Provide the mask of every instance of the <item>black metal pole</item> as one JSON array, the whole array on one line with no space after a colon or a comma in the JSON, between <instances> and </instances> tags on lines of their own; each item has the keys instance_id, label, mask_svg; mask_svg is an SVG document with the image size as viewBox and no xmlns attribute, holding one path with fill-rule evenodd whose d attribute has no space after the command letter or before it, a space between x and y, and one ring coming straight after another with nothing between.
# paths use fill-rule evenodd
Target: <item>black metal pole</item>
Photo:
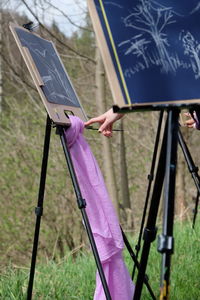
<instances>
[{"instance_id":1,"label":"black metal pole","mask_svg":"<svg viewBox=\"0 0 200 300\"><path fill-rule=\"evenodd\" d=\"M57 126L58 131L60 136L66 160L70 174L74 189L77 199L78 206L81 211L84 223L88 236L91 246L95 260L99 274L105 294L107 300L112 300L108 287L102 266L98 252L92 232L91 228L85 208L86 208L86 203L85 199L82 198L82 196L79 185L73 165L73 164L70 153L67 147L67 142L64 134L64 130L62 126Z\"/></svg>"},{"instance_id":2,"label":"black metal pole","mask_svg":"<svg viewBox=\"0 0 200 300\"><path fill-rule=\"evenodd\" d=\"M195 204L194 213L192 227L194 230L196 219L196 218L198 211L199 199L200 195L198 191L197 192Z\"/></svg>"},{"instance_id":3,"label":"black metal pole","mask_svg":"<svg viewBox=\"0 0 200 300\"><path fill-rule=\"evenodd\" d=\"M45 137L44 141L43 156L41 171L40 179L40 183L38 197L38 201L36 209L35 207L36 221L34 238L32 254L31 267L30 271L28 288L27 293L27 300L31 300L32 298L32 293L34 277L35 270L36 260L38 245L39 236L40 224L43 211L43 203L45 187L46 177L47 167L48 161L49 147L51 131L51 121L48 115L47 114L46 125Z\"/></svg>"},{"instance_id":4,"label":"black metal pole","mask_svg":"<svg viewBox=\"0 0 200 300\"><path fill-rule=\"evenodd\" d=\"M166 150L167 131L168 125L168 119L167 119L164 132L161 150L155 179L151 200L147 222L146 228L144 230L143 238L144 240L142 252L141 256L139 269L137 278L133 300L140 300L145 275L150 248L151 244L155 239L157 231L156 225L156 221L162 189L164 178L165 172Z\"/></svg>"},{"instance_id":5,"label":"black metal pole","mask_svg":"<svg viewBox=\"0 0 200 300\"><path fill-rule=\"evenodd\" d=\"M136 253L136 261L138 258L139 252L141 247L142 233L143 235L144 226L146 215L149 199L149 197L153 180L154 178L154 172L157 155L159 142L160 136L161 128L163 117L164 110L161 110L159 118L156 136L155 143L152 160L151 166L150 173L148 176L149 183L148 185L145 202L141 224L138 240L136 247L135 245ZM136 268L136 264L134 264L134 267L132 273L132 281L134 278Z\"/></svg>"},{"instance_id":6,"label":"black metal pole","mask_svg":"<svg viewBox=\"0 0 200 300\"><path fill-rule=\"evenodd\" d=\"M179 114L179 110L174 108L168 111L168 121L167 144L167 149L165 174L164 193L164 202L163 225L163 229L162 233L159 237L158 244L158 251L162 253L161 283L160 286L160 300L168 300L169 298L170 267L171 265L171 256L173 253L174 244L173 233L174 216L175 184L176 174L177 156L178 134L178 129L179 125L178 122Z\"/></svg>"},{"instance_id":7,"label":"black metal pole","mask_svg":"<svg viewBox=\"0 0 200 300\"><path fill-rule=\"evenodd\" d=\"M183 138L183 136L179 128L178 134L178 138L179 144L181 148L185 158L186 162L187 163L189 172L190 172L196 186L197 190L197 195L195 205L193 221L193 229L195 225L196 215L197 217L199 199L200 191L200 177L198 173L199 170L197 166L195 166L194 162L187 146Z\"/></svg>"}]
</instances>

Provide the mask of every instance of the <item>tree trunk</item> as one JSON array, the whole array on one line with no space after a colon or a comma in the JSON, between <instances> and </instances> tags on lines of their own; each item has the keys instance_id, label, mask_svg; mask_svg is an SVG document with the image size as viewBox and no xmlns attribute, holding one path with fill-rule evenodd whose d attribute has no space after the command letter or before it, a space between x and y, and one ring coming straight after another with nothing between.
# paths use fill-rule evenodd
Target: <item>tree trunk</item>
<instances>
[{"instance_id":1,"label":"tree trunk","mask_svg":"<svg viewBox=\"0 0 200 300\"><path fill-rule=\"evenodd\" d=\"M123 120L120 120L121 124L120 129L121 129L120 136L120 166L121 188L122 199L123 207L126 208L131 208L129 190L128 181L128 177L126 159L126 154L124 136L123 127Z\"/></svg>"},{"instance_id":2,"label":"tree trunk","mask_svg":"<svg viewBox=\"0 0 200 300\"><path fill-rule=\"evenodd\" d=\"M115 175L114 171L114 167L112 153L112 149L111 144L109 139L103 136L102 137L102 148L104 168L105 178L106 183L109 193L118 215L119 217L119 205L117 187ZM96 75L95 73L96 81L96 100L97 104L98 114L102 114L106 111L105 82L105 72L104 68L99 49L96 46Z\"/></svg>"},{"instance_id":3,"label":"tree trunk","mask_svg":"<svg viewBox=\"0 0 200 300\"><path fill-rule=\"evenodd\" d=\"M129 229L133 229L134 225L133 217L133 213L131 209L130 197L128 179L128 175L126 159L126 149L124 136L124 132L123 119L121 119L120 122L120 130L121 128L120 137L120 164L120 177L121 181L120 188L121 201L124 212L123 218L127 228Z\"/></svg>"},{"instance_id":4,"label":"tree trunk","mask_svg":"<svg viewBox=\"0 0 200 300\"><path fill-rule=\"evenodd\" d=\"M187 216L187 210L186 191L186 166L186 162L183 153L181 153L182 151L180 150L178 157L178 162L177 167L178 165L177 171L176 188L177 186L176 199L176 213L181 221L183 221ZM187 128L182 128L181 130L184 137L187 142Z\"/></svg>"}]
</instances>

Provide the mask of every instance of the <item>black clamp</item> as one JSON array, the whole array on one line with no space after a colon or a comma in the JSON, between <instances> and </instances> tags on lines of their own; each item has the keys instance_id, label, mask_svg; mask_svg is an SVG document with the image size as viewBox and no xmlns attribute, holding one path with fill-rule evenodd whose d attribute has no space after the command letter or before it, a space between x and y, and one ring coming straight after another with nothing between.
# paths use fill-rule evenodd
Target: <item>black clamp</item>
<instances>
[{"instance_id":1,"label":"black clamp","mask_svg":"<svg viewBox=\"0 0 200 300\"><path fill-rule=\"evenodd\" d=\"M143 238L143 240L150 243L154 241L156 237L157 231L157 227L156 227L152 229L151 230L147 228L144 229Z\"/></svg>"},{"instance_id":2,"label":"black clamp","mask_svg":"<svg viewBox=\"0 0 200 300\"><path fill-rule=\"evenodd\" d=\"M199 169L197 166L195 166L189 170L191 174L192 173L198 173Z\"/></svg>"},{"instance_id":3,"label":"black clamp","mask_svg":"<svg viewBox=\"0 0 200 300\"><path fill-rule=\"evenodd\" d=\"M41 217L43 214L43 207L35 207L35 212L36 216Z\"/></svg>"},{"instance_id":4,"label":"black clamp","mask_svg":"<svg viewBox=\"0 0 200 300\"><path fill-rule=\"evenodd\" d=\"M34 25L35 24L31 21L25 24L23 24L23 27L31 32L32 32L35 27L39 27L37 26L40 24Z\"/></svg>"},{"instance_id":5,"label":"black clamp","mask_svg":"<svg viewBox=\"0 0 200 300\"><path fill-rule=\"evenodd\" d=\"M149 181L153 181L154 177L153 174L148 174L147 178Z\"/></svg>"},{"instance_id":6,"label":"black clamp","mask_svg":"<svg viewBox=\"0 0 200 300\"><path fill-rule=\"evenodd\" d=\"M23 24L23 27L28 30L31 31L33 31L33 22L31 21L25 24Z\"/></svg>"},{"instance_id":7,"label":"black clamp","mask_svg":"<svg viewBox=\"0 0 200 300\"><path fill-rule=\"evenodd\" d=\"M77 198L78 207L79 209L86 208L86 203L85 199L84 199L80 196L78 197Z\"/></svg>"}]
</instances>

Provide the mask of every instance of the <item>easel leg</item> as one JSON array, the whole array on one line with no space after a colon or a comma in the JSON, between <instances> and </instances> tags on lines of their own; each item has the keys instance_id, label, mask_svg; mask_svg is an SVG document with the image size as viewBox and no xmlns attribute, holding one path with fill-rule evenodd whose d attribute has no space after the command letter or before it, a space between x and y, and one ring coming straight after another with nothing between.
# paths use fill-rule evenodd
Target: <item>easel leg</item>
<instances>
[{"instance_id":1,"label":"easel leg","mask_svg":"<svg viewBox=\"0 0 200 300\"><path fill-rule=\"evenodd\" d=\"M31 300L32 298L32 293L34 277L36 261L37 252L38 246L39 234L41 218L43 210L43 203L45 187L46 177L47 167L48 161L49 147L51 131L51 121L48 115L47 114L46 127L44 144L43 153L43 157L41 171L40 180L40 184L38 196L38 203L36 209L35 207L36 221L34 239L33 245L32 256L31 266L27 294L27 300Z\"/></svg>"},{"instance_id":2,"label":"easel leg","mask_svg":"<svg viewBox=\"0 0 200 300\"><path fill-rule=\"evenodd\" d=\"M166 297L168 297L169 274L170 270L170 259L173 248L170 243L173 239L172 235L173 231L174 202L175 184L176 161L177 151L177 139L179 109L172 109L168 111L168 116L163 137L162 145L157 170L151 202L146 228L145 228L143 237L144 241L139 270L135 289L134 300L140 300L142 289L151 243L155 240L157 230L155 226L164 179L165 177L165 209L163 231L163 235L161 235L159 249L157 249L163 253L163 265L165 269L162 268L162 277L164 277L165 285L167 288ZM169 298L160 298L164 300Z\"/></svg>"},{"instance_id":3,"label":"easel leg","mask_svg":"<svg viewBox=\"0 0 200 300\"><path fill-rule=\"evenodd\" d=\"M193 221L192 227L194 230L195 226L196 218L198 212L198 208L199 202L200 193L197 191L196 199L195 204L194 212Z\"/></svg>"},{"instance_id":4,"label":"easel leg","mask_svg":"<svg viewBox=\"0 0 200 300\"><path fill-rule=\"evenodd\" d=\"M162 189L165 171L165 165L167 137L168 120L167 120L165 128L161 150L155 179L153 191L150 205L146 228L144 230L143 238L144 240L139 269L136 284L134 296L133 300L139 300L141 296L142 288L145 276L148 258L150 250L151 243L155 240L157 230L155 226L156 225L156 221Z\"/></svg>"},{"instance_id":5,"label":"easel leg","mask_svg":"<svg viewBox=\"0 0 200 300\"><path fill-rule=\"evenodd\" d=\"M99 256L98 252L92 232L88 218L85 208L86 208L86 203L84 198L83 200L81 193L78 182L73 165L73 163L68 149L66 145L67 143L65 142L67 142L64 135L64 131L62 126L57 126L58 131L61 139L61 141L66 159L66 160L70 174L74 189L77 199L78 206L81 211L82 216L86 229L90 243L93 253L97 267L102 284L105 294L107 300L112 300L110 294L102 266Z\"/></svg>"},{"instance_id":6,"label":"easel leg","mask_svg":"<svg viewBox=\"0 0 200 300\"><path fill-rule=\"evenodd\" d=\"M150 193L152 184L154 177L154 172L156 161L159 143L160 137L161 128L163 117L163 109L160 113L160 115L158 123L157 132L156 136L154 149L153 153L152 162L151 166L150 173L148 176L148 179L149 181L146 196L145 203L143 211L143 215L142 217L140 230L137 245L135 246L136 252L136 260L138 259L139 253L141 246L142 235L143 233L146 215L148 206ZM136 264L134 264L134 266L132 274L132 281L134 278L136 268Z\"/></svg>"},{"instance_id":7,"label":"easel leg","mask_svg":"<svg viewBox=\"0 0 200 300\"><path fill-rule=\"evenodd\" d=\"M169 119L168 122L167 145L165 180L164 195L164 202L163 225L163 231L159 238L158 251L163 254L162 259L161 282L161 287L160 300L167 300L169 296L169 282L170 276L171 256L173 253L173 246L174 242L173 235L174 213L175 185L176 174L177 156L178 132L178 124L179 110L175 109L169 111L168 115Z\"/></svg>"}]
</instances>

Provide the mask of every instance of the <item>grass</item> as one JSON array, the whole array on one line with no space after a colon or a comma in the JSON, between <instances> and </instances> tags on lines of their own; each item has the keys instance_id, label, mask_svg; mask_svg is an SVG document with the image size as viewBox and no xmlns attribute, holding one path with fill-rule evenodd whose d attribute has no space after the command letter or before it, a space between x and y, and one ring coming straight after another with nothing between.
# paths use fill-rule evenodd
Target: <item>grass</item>
<instances>
[{"instance_id":1,"label":"grass","mask_svg":"<svg viewBox=\"0 0 200 300\"><path fill-rule=\"evenodd\" d=\"M74 260L69 254L65 259L59 263L50 261L46 264L41 264L37 265L35 275L33 293L33 299L42 300L73 300L77 299L82 300L92 300L95 287L95 277L96 269L92 255L83 253ZM179 224L175 224L175 252L172 256L171 280L170 295L170 300L200 300L200 269L199 265L200 251L200 224L196 224L194 231L189 223L183 225ZM0 299L7 300L21 300L26 299L26 295L29 273L29 268L17 268L10 265L5 271L1 273L0 284ZM159 300L159 281L161 256L156 249L156 241L151 245L151 250L148 262L147 273L149 277L150 286ZM132 271L132 261L126 249L124 252L126 263L130 271ZM144 284L141 300L147 300L152 298ZM133 245L133 241L130 238L130 241Z\"/></svg>"},{"instance_id":2,"label":"grass","mask_svg":"<svg viewBox=\"0 0 200 300\"><path fill-rule=\"evenodd\" d=\"M194 231L191 227L191 223L184 224L176 223L174 230L175 246L174 253L172 256L171 266L170 283L171 281L170 290L170 300L200 300L200 255L200 228L199 224L196 224ZM157 252L157 241L152 245L150 254L146 273L148 274L150 284L154 292L159 300L159 292L161 267L161 263L162 255ZM151 299L146 287L143 288L143 293L141 299L146 300Z\"/></svg>"}]
</instances>

